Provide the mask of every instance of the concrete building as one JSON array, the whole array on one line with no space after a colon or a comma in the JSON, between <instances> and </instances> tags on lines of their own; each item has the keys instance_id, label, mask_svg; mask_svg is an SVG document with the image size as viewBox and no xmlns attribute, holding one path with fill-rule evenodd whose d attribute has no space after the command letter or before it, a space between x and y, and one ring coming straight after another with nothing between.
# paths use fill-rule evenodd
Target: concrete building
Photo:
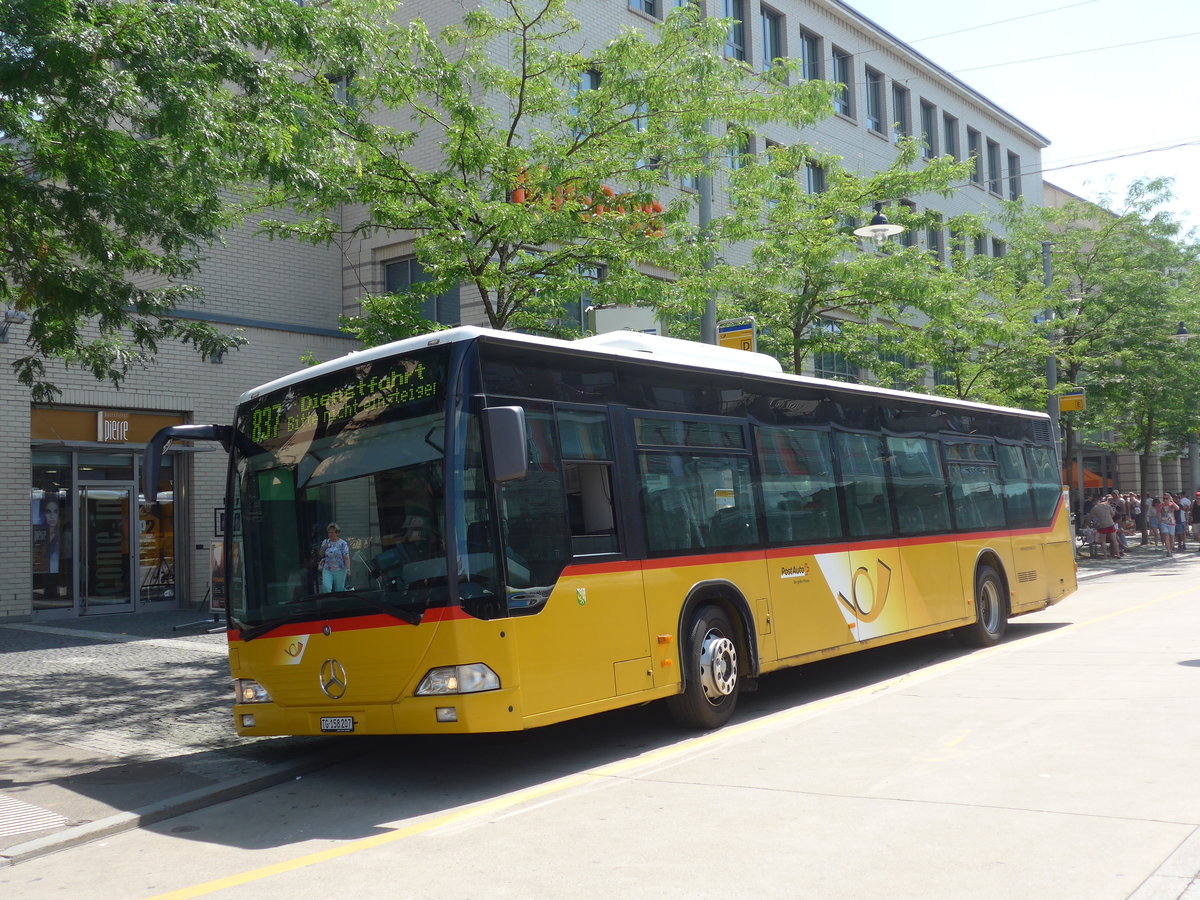
<instances>
[{"instance_id":1,"label":"concrete building","mask_svg":"<svg viewBox=\"0 0 1200 900\"><path fill-rule=\"evenodd\" d=\"M51 408L33 406L8 365L21 351L26 325L13 324L0 348L0 408L9 424L0 438L0 521L17 549L0 573L0 618L37 619L210 603L223 589L211 576L222 529L226 460L221 452L204 446L173 451L157 499L138 494L139 452L158 426L173 422L229 422L239 393L300 367L305 353L324 361L356 348L355 342L338 330L338 316L355 313L365 292L386 290L414 276L411 243L404 235L379 236L339 248L322 249L259 238L251 221L210 250L197 280L206 295L205 303L179 312L244 332L248 345L217 363L200 361L188 347L165 347L153 369L133 373L119 391L78 370L61 368L53 375L64 394ZM883 167L892 159L898 134L925 134L932 155L977 156L976 176L951 197L911 197L950 216L968 211L989 215L1004 198L1022 196L1035 206L1043 201L1040 157L1046 138L839 0L702 0L707 15L740 17L744 24L730 52L757 66L778 55L803 58L809 76L847 84L833 115L809 131L755 134L751 149L803 139L841 155L848 167L867 171ZM575 7L586 44L598 45L624 27L649 27L680 0L603 0ZM473 4L409 0L396 15L424 19L434 32ZM465 286L435 313L449 323L484 324L481 301ZM945 248L947 235L931 232L910 237L931 249ZM1003 235L975 242L975 253L1002 253ZM353 225L361 211L348 207L341 212L346 225ZM717 212L725 201L718 180L712 201ZM433 142L422 145L434 165Z\"/></svg>"}]
</instances>

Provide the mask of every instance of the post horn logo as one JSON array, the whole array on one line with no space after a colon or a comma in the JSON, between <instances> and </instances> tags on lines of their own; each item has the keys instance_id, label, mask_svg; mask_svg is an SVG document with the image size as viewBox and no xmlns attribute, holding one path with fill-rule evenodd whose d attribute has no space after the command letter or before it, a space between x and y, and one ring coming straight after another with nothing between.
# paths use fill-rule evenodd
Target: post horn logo
<instances>
[{"instance_id":1,"label":"post horn logo","mask_svg":"<svg viewBox=\"0 0 1200 900\"><path fill-rule=\"evenodd\" d=\"M323 693L331 699L337 700L343 697L347 688L347 674L343 665L335 659L327 659L322 664L320 670L320 686Z\"/></svg>"},{"instance_id":2,"label":"post horn logo","mask_svg":"<svg viewBox=\"0 0 1200 900\"><path fill-rule=\"evenodd\" d=\"M882 560L877 560L877 583L873 583L868 569L863 566L858 567L851 578L851 598L847 599L841 592L837 593L837 600L861 622L868 623L875 621L882 613L888 596L892 571ZM860 589L862 582L866 584Z\"/></svg>"}]
</instances>

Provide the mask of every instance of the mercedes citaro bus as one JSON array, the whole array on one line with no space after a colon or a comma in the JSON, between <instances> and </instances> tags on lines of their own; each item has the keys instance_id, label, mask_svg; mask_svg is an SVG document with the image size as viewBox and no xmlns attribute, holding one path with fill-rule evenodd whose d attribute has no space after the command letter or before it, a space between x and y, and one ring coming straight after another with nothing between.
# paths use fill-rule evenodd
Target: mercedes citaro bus
<instances>
[{"instance_id":1,"label":"mercedes citaro bus","mask_svg":"<svg viewBox=\"0 0 1200 900\"><path fill-rule=\"evenodd\" d=\"M677 721L698 728L717 728L730 717L741 689L774 670L937 632L954 631L971 645L1000 641L1009 618L1052 605L1076 588L1074 557L1052 424L1045 414L784 374L774 360L759 354L621 331L570 342L464 326L357 352L257 387L240 397L234 425L176 425L159 433L147 450L146 475L153 485L164 444L171 440L219 440L230 454L226 545L227 624L236 729L243 735L481 732L524 729L658 699ZM350 560L323 543L329 524L337 523ZM346 580L323 578L323 568L343 566Z\"/></svg>"}]
</instances>

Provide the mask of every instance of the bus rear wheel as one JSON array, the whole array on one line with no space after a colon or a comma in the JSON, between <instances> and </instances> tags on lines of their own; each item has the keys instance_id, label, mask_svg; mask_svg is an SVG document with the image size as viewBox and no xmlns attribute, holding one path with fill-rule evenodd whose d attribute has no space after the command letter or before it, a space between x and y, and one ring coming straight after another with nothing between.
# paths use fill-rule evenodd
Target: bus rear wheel
<instances>
[{"instance_id":1,"label":"bus rear wheel","mask_svg":"<svg viewBox=\"0 0 1200 900\"><path fill-rule=\"evenodd\" d=\"M999 642L1005 633L1007 623L1006 606L1004 599L1003 583L997 571L991 565L982 565L977 572L975 582L975 604L976 620L973 624L960 629L955 633L965 645L975 647L985 647L992 646Z\"/></svg>"},{"instance_id":2,"label":"bus rear wheel","mask_svg":"<svg viewBox=\"0 0 1200 900\"><path fill-rule=\"evenodd\" d=\"M726 613L717 606L708 605L699 609L692 618L682 650L684 686L682 693L667 700L673 720L682 727L705 729L719 728L728 721L736 706L739 687L738 654L733 627Z\"/></svg>"}]
</instances>

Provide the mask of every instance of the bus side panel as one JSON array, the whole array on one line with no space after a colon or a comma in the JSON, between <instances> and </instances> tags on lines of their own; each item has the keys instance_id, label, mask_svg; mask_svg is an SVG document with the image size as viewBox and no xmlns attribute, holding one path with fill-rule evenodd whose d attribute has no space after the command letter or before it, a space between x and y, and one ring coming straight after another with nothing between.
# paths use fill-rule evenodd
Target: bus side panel
<instances>
[{"instance_id":1,"label":"bus side panel","mask_svg":"<svg viewBox=\"0 0 1200 900\"><path fill-rule=\"evenodd\" d=\"M905 545L901 548L900 555L905 595L907 602L910 628L919 628L935 624L961 621L971 613L971 603L964 604L959 552L954 541L939 540L926 543Z\"/></svg>"},{"instance_id":2,"label":"bus side panel","mask_svg":"<svg viewBox=\"0 0 1200 900\"><path fill-rule=\"evenodd\" d=\"M833 549L829 552L791 556L772 556L771 565L775 635L780 657L787 658L848 645L909 629L910 620L901 568L900 551L894 547L872 547L852 550Z\"/></svg>"},{"instance_id":3,"label":"bus side panel","mask_svg":"<svg viewBox=\"0 0 1200 900\"><path fill-rule=\"evenodd\" d=\"M645 590L651 639L655 643L654 682L656 687L681 683L679 668L688 623L680 621L681 608L695 586L707 582L729 582L746 601L756 635L760 661L772 660L776 652L772 638L778 630L773 620L766 621L758 617L765 601L770 601L765 554L740 553L688 559L653 560L644 563Z\"/></svg>"},{"instance_id":4,"label":"bus side panel","mask_svg":"<svg viewBox=\"0 0 1200 900\"><path fill-rule=\"evenodd\" d=\"M986 552L994 553L999 559L1001 571L998 573L1007 585L1009 605L1014 604L1018 585L1011 537L1004 537L997 535L969 536L957 544L960 573L961 595L965 615L971 619L975 619L975 581L980 555Z\"/></svg>"},{"instance_id":5,"label":"bus side panel","mask_svg":"<svg viewBox=\"0 0 1200 900\"><path fill-rule=\"evenodd\" d=\"M645 596L637 562L606 566L568 568L559 579L545 607L538 613L505 620L518 642L523 713L533 716L608 699L631 690L652 687L653 677L642 674L639 684L633 675L651 668Z\"/></svg>"},{"instance_id":6,"label":"bus side panel","mask_svg":"<svg viewBox=\"0 0 1200 900\"><path fill-rule=\"evenodd\" d=\"M1050 532L1029 536L1029 541L1037 545L1040 552L1037 558L1039 579L1027 593L1023 592L1020 598L1020 608L1014 607L1013 613L1036 611L1059 601L1077 589L1077 570L1069 518L1069 502L1064 491L1064 498L1057 508ZM1015 548L1022 538L1016 538L1013 543ZM1022 562L1023 571L1026 565Z\"/></svg>"},{"instance_id":7,"label":"bus side panel","mask_svg":"<svg viewBox=\"0 0 1200 900\"><path fill-rule=\"evenodd\" d=\"M773 626L779 657L785 659L814 651L842 646L855 637L839 607L834 590L825 573L829 570L845 575L849 570L849 552L839 551L816 555L811 553L775 556L774 551L769 562L772 594ZM824 562L818 565L818 557Z\"/></svg>"}]
</instances>

